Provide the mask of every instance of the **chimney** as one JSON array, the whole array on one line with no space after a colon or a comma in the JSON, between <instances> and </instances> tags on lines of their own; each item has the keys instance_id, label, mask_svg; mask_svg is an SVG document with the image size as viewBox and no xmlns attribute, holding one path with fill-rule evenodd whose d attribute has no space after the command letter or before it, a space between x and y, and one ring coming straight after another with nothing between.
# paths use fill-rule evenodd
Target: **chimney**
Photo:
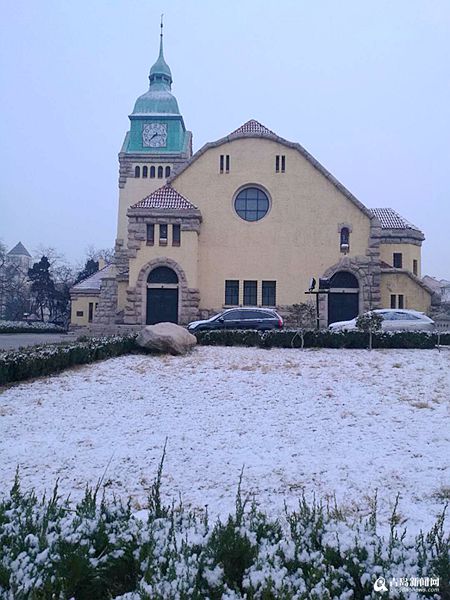
<instances>
[{"instance_id":1,"label":"chimney","mask_svg":"<svg viewBox=\"0 0 450 600\"><path fill-rule=\"evenodd\" d=\"M100 270L104 268L106 264L104 259L103 257L99 257L98 260L98 269Z\"/></svg>"}]
</instances>

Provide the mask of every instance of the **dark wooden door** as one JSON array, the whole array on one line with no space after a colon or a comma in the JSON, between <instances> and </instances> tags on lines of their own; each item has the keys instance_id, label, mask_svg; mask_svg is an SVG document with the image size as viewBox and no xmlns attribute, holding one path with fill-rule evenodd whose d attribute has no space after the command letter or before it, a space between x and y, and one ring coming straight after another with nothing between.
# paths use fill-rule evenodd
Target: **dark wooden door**
<instances>
[{"instance_id":1,"label":"dark wooden door","mask_svg":"<svg viewBox=\"0 0 450 600\"><path fill-rule=\"evenodd\" d=\"M147 295L146 323L151 325L161 322L169 322L178 323L178 288L147 288Z\"/></svg>"},{"instance_id":2,"label":"dark wooden door","mask_svg":"<svg viewBox=\"0 0 450 600\"><path fill-rule=\"evenodd\" d=\"M339 293L329 293L328 298L328 324L339 321L351 320L357 316L359 312L359 293Z\"/></svg>"}]
</instances>

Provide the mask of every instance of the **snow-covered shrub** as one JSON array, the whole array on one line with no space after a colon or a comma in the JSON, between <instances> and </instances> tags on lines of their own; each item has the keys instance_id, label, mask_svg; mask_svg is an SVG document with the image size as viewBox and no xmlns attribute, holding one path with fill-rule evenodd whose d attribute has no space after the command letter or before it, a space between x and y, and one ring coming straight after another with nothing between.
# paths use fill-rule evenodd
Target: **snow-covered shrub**
<instances>
[{"instance_id":1,"label":"snow-covered shrub","mask_svg":"<svg viewBox=\"0 0 450 600\"><path fill-rule=\"evenodd\" d=\"M38 499L34 492L21 492L18 477L10 494L0 499L0 598L11 600L18 598L97 600L116 598L156 600L220 599L351 600L385 598L374 590L373 583L377 577L439 578L439 593L403 591L392 587L386 597L415 599L426 597L437 599L450 597L450 540L444 529L445 511L429 533L408 541L404 532L398 530L396 508L392 514L390 534L386 537L377 532L376 502L369 518L352 521L342 515L336 507L301 497L297 509L275 520L267 516L253 504L248 506L238 489L235 512L224 521L210 522L208 516L199 516L179 506L163 506L160 495L160 483L155 483L150 493L148 516L145 521L139 518L119 499L100 496L100 485L94 489L86 488L84 499L75 506L60 496L57 486L50 498Z\"/></svg>"},{"instance_id":2,"label":"snow-covered shrub","mask_svg":"<svg viewBox=\"0 0 450 600\"><path fill-rule=\"evenodd\" d=\"M367 334L359 331L334 332L327 330L318 331L314 330L305 331L301 337L296 329L284 329L264 332L253 330L216 330L194 332L200 345L249 346L268 348L276 347L283 348L302 348L302 339L304 348L336 348L363 349L367 348ZM373 348L391 348L406 349L410 348L427 349L434 348L438 341L437 334L425 332L382 332L373 334ZM440 345L450 345L450 334L440 334Z\"/></svg>"},{"instance_id":3,"label":"snow-covered shrub","mask_svg":"<svg viewBox=\"0 0 450 600\"><path fill-rule=\"evenodd\" d=\"M83 342L75 341L67 344L45 345L4 352L0 352L0 385L35 377L52 374L75 365L85 364L104 359L129 353L136 350L135 335L113 336L98 338L91 338Z\"/></svg>"},{"instance_id":4,"label":"snow-covered shrub","mask_svg":"<svg viewBox=\"0 0 450 600\"><path fill-rule=\"evenodd\" d=\"M64 333L67 331L62 327L52 323L38 321L34 322L18 321L0 321L0 334L13 333Z\"/></svg>"}]
</instances>

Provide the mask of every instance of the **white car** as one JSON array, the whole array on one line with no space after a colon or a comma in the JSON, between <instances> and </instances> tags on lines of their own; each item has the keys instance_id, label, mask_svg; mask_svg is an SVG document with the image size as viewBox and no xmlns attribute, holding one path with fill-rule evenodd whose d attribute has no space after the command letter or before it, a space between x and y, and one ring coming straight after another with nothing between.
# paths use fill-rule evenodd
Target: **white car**
<instances>
[{"instance_id":1,"label":"white car","mask_svg":"<svg viewBox=\"0 0 450 600\"><path fill-rule=\"evenodd\" d=\"M384 318L381 325L382 331L434 331L434 321L421 312L413 310L399 309L378 309L371 312L378 314ZM357 330L356 322L357 318L351 319L353 320L336 322L329 325L330 331L352 331Z\"/></svg>"}]
</instances>

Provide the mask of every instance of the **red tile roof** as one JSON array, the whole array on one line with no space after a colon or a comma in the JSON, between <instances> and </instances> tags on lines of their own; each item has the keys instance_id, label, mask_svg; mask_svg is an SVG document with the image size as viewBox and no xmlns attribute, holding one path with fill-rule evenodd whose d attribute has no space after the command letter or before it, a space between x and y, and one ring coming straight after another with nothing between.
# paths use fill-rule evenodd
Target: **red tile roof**
<instances>
[{"instance_id":1,"label":"red tile roof","mask_svg":"<svg viewBox=\"0 0 450 600\"><path fill-rule=\"evenodd\" d=\"M150 209L187 210L197 209L197 207L184 197L168 184L158 189L148 196L131 206L131 209L150 208Z\"/></svg>"},{"instance_id":2,"label":"red tile roof","mask_svg":"<svg viewBox=\"0 0 450 600\"><path fill-rule=\"evenodd\" d=\"M228 135L230 137L234 135L245 134L247 133L252 134L267 135L276 136L276 134L257 121L253 119L248 121L240 127Z\"/></svg>"}]
</instances>

